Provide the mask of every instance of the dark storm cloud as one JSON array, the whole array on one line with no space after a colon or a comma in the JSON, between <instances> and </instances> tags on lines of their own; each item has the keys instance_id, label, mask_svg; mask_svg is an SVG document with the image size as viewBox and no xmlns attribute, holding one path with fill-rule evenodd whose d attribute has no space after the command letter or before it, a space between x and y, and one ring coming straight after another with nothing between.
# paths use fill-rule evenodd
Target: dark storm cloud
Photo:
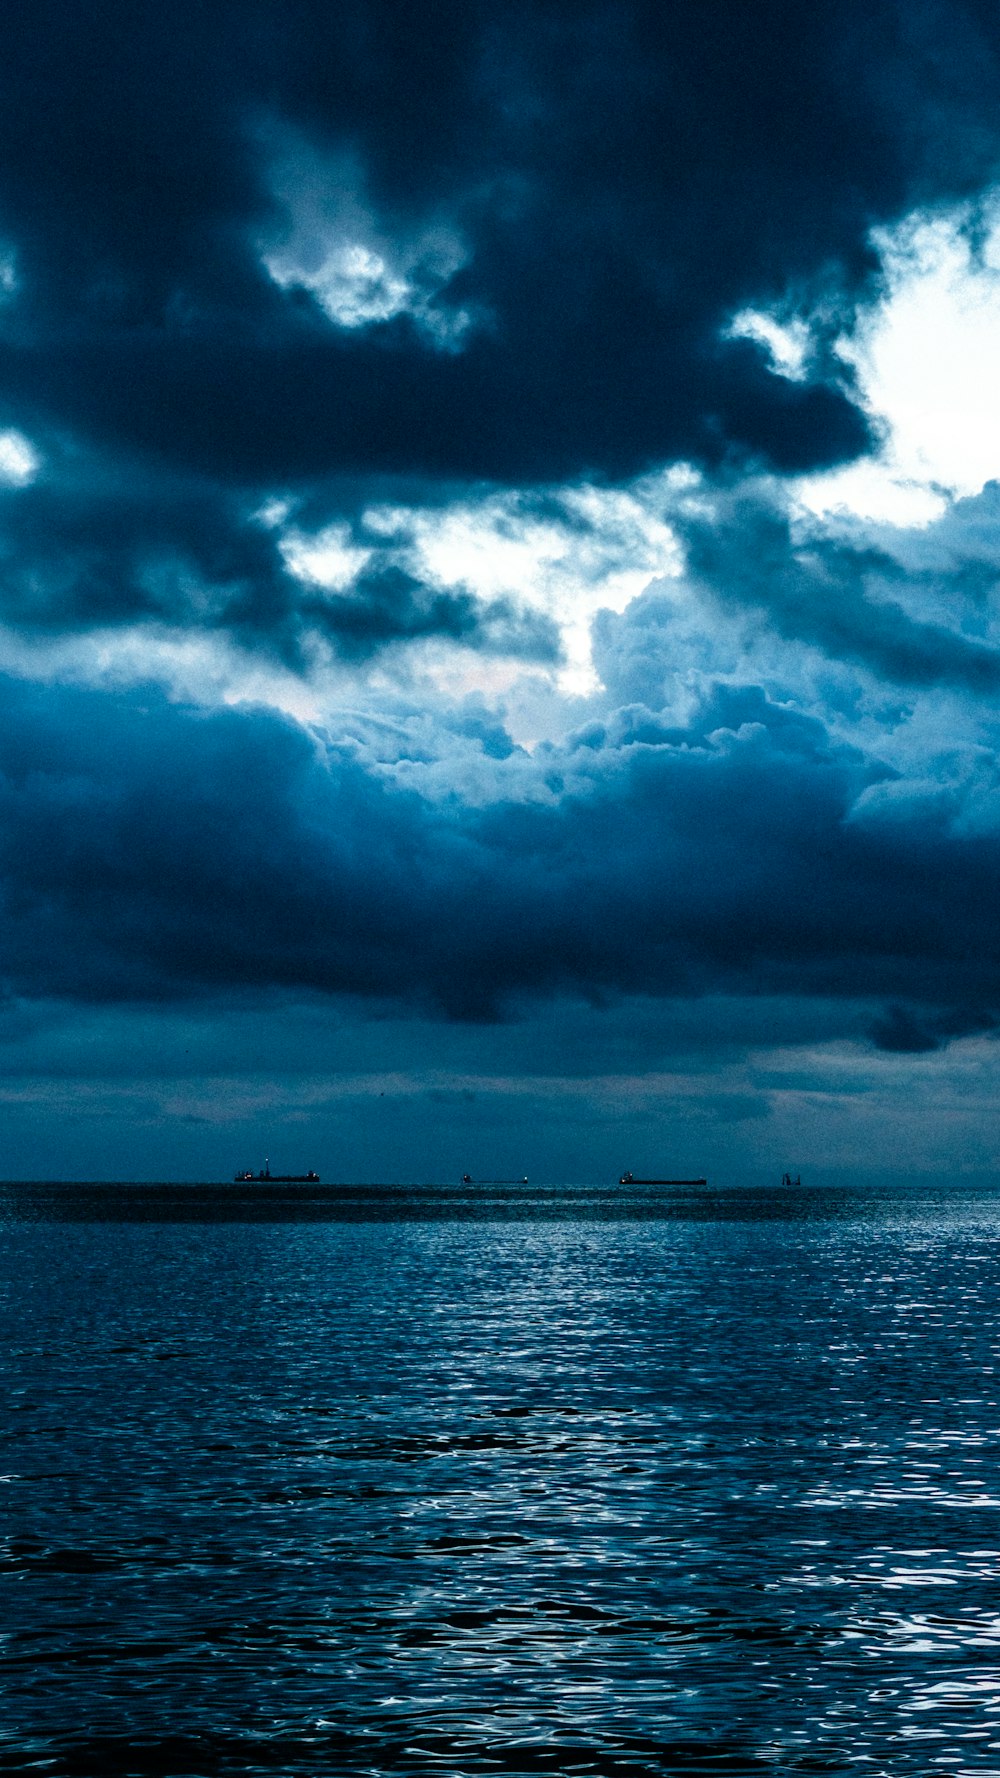
<instances>
[{"instance_id":1,"label":"dark storm cloud","mask_svg":"<svg viewBox=\"0 0 1000 1778\"><path fill-rule=\"evenodd\" d=\"M390 562L370 568L356 576L349 598L299 595L298 606L303 622L333 639L342 657L364 659L393 643L431 637L445 639L517 657L554 662L561 652L557 626L543 614L518 610L510 600L480 601L466 591L429 589L403 568Z\"/></svg>"},{"instance_id":2,"label":"dark storm cloud","mask_svg":"<svg viewBox=\"0 0 1000 1778\"><path fill-rule=\"evenodd\" d=\"M757 993L873 999L899 1004L874 1034L883 1047L916 1049L991 1024L1000 1000L1000 954L994 912L1000 881L1000 839L961 831L961 801L854 806L878 776L815 721L769 703L759 690L716 691L688 729L669 729L648 712L630 711L564 749L540 749L531 800L468 809L454 799L432 806L285 720L253 710L200 713L149 701L39 691L5 682L0 740L0 870L5 980L12 994L110 1001L275 988L394 998L472 1020L497 1017L513 996Z\"/></svg>"},{"instance_id":3,"label":"dark storm cloud","mask_svg":"<svg viewBox=\"0 0 1000 1778\"><path fill-rule=\"evenodd\" d=\"M321 633L348 660L366 659L383 648L423 638L442 637L475 649L550 661L558 656L558 633L549 619L504 600L480 601L465 589L427 587L395 562L392 545L377 539L372 563L337 593L326 592L290 572L275 532L262 524L246 502L198 483L179 483L137 476L123 485L109 470L103 480L52 477L0 495L0 621L26 632L61 632L126 624L145 624L232 633L247 647L267 647L298 665L307 635Z\"/></svg>"},{"instance_id":4,"label":"dark storm cloud","mask_svg":"<svg viewBox=\"0 0 1000 1778\"><path fill-rule=\"evenodd\" d=\"M37 2L9 18L0 73L0 232L15 257L19 286L5 310L0 415L27 428L50 425L235 483L282 483L340 468L547 481L587 470L616 476L678 454L718 461L735 448L789 469L837 461L864 449L867 427L831 365L810 388L770 375L755 347L719 339L734 308L797 290L846 298L873 269L865 232L909 205L975 190L996 164L999 23L986 6L854 0L587 4L374 0L150 4ZM306 289L278 289L259 256L294 228L274 187L275 133L335 172L351 156L381 239L402 240L445 226L466 244L466 264L421 289L426 312L337 328ZM464 309L472 322L460 338L451 325Z\"/></svg>"},{"instance_id":5,"label":"dark storm cloud","mask_svg":"<svg viewBox=\"0 0 1000 1778\"><path fill-rule=\"evenodd\" d=\"M892 1003L874 1023L871 1035L877 1048L889 1052L916 1054L938 1050L954 1038L994 1032L997 1026L997 1017L980 1009L964 1008L928 1015Z\"/></svg>"},{"instance_id":6,"label":"dark storm cloud","mask_svg":"<svg viewBox=\"0 0 1000 1778\"><path fill-rule=\"evenodd\" d=\"M921 589L921 575L906 574L894 557L875 548L854 546L828 534L794 537L786 512L777 504L747 488L718 496L712 517L679 518L676 525L685 542L689 579L724 604L759 610L781 636L817 646L832 658L861 664L882 679L899 685L951 687L980 697L993 697L1000 688L1000 649L943 624L920 620L906 613L898 599L908 589ZM982 565L958 560L922 578L925 584L952 595L950 603L958 616L970 592L979 605L984 579ZM637 611L627 621L642 622Z\"/></svg>"},{"instance_id":7,"label":"dark storm cloud","mask_svg":"<svg viewBox=\"0 0 1000 1778\"><path fill-rule=\"evenodd\" d=\"M215 623L280 632L289 628L296 593L271 533L252 521L245 504L196 484L161 483L144 476L124 477L109 470L101 481L51 474L27 489L6 490L0 500L0 617L13 627L56 631L155 619L170 624Z\"/></svg>"}]
</instances>

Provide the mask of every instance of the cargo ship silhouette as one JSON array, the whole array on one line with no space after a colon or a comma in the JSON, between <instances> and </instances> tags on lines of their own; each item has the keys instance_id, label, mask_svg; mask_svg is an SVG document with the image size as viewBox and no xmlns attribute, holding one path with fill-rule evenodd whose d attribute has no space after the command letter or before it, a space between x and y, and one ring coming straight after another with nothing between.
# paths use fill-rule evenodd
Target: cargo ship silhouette
<instances>
[{"instance_id":1,"label":"cargo ship silhouette","mask_svg":"<svg viewBox=\"0 0 1000 1778\"><path fill-rule=\"evenodd\" d=\"M256 1182L273 1183L319 1183L319 1175L314 1169L303 1175L289 1175L271 1174L269 1166L269 1160L265 1159L264 1168L255 1173L251 1170L239 1171L234 1176L234 1183Z\"/></svg>"},{"instance_id":2,"label":"cargo ship silhouette","mask_svg":"<svg viewBox=\"0 0 1000 1778\"><path fill-rule=\"evenodd\" d=\"M703 1177L695 1178L644 1178L636 1177L629 1171L619 1177L619 1185L707 1185L707 1179Z\"/></svg>"}]
</instances>

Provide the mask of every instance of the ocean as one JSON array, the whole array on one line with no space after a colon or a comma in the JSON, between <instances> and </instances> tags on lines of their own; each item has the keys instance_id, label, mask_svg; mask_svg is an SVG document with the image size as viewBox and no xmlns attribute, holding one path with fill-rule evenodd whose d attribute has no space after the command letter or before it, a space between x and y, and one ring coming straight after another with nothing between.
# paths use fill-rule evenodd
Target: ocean
<instances>
[{"instance_id":1,"label":"ocean","mask_svg":"<svg viewBox=\"0 0 1000 1778\"><path fill-rule=\"evenodd\" d=\"M564 1775L1000 1774L1000 1195L929 1183L887 1192L530 1188L0 1186L2 1365L0 1771L67 1778Z\"/></svg>"}]
</instances>

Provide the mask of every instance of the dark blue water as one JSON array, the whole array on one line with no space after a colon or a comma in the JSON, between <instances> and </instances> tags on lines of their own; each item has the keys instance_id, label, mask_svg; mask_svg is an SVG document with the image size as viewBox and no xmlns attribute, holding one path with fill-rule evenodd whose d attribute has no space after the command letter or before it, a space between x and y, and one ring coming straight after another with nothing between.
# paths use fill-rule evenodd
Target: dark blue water
<instances>
[{"instance_id":1,"label":"dark blue water","mask_svg":"<svg viewBox=\"0 0 1000 1778\"><path fill-rule=\"evenodd\" d=\"M617 1774L1000 1774L1000 1196L964 1197L944 1188L886 1195L523 1193L441 1193L0 1187L2 1566L0 1770L101 1778L233 1774Z\"/></svg>"}]
</instances>

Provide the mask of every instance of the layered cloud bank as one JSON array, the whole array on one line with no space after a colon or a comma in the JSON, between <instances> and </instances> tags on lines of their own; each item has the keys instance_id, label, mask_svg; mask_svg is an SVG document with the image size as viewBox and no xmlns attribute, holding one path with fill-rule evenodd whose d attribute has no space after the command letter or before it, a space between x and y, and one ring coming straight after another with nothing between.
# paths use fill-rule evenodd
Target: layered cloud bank
<instances>
[{"instance_id":1,"label":"layered cloud bank","mask_svg":"<svg viewBox=\"0 0 1000 1778\"><path fill-rule=\"evenodd\" d=\"M1000 1001L1000 950L994 912L1000 879L1000 832L982 819L977 783L926 792L754 687L718 688L682 727L637 704L529 757L475 721L454 739L479 759L491 793L476 805L437 791L430 758L424 792L406 755L390 770L272 713L249 709L208 714L153 700L45 690L5 683L0 753L6 974L13 992L94 1001L180 998L250 987L394 997L465 1020L495 1019L537 995L800 995L854 1002L883 995L923 1007L919 1021L895 1004L873 1027L883 1048L927 1049L943 1038L990 1030Z\"/></svg>"},{"instance_id":2,"label":"layered cloud bank","mask_svg":"<svg viewBox=\"0 0 1000 1778\"><path fill-rule=\"evenodd\" d=\"M292 5L37 7L11 25L0 80L0 871L6 1034L15 1073L54 1007L82 1032L211 1014L225 1047L259 1003L279 1025L320 1004L361 1029L391 1014L423 1034L396 1083L452 1058L453 1029L474 1032L480 1074L517 1026L527 1075L536 1038L552 1061L554 1019L593 1081L651 1067L650 1015L667 1031L677 1092L657 1088L658 1116L681 1115L683 1056L727 1070L737 1050L796 1051L817 1092L836 1096L831 1067L978 1067L985 1119L1000 1002L997 931L1000 486L1000 23L986 5L819 4L418 6L367 0L334 8ZM712 1103L764 1121L774 1096L729 1076Z\"/></svg>"}]
</instances>

